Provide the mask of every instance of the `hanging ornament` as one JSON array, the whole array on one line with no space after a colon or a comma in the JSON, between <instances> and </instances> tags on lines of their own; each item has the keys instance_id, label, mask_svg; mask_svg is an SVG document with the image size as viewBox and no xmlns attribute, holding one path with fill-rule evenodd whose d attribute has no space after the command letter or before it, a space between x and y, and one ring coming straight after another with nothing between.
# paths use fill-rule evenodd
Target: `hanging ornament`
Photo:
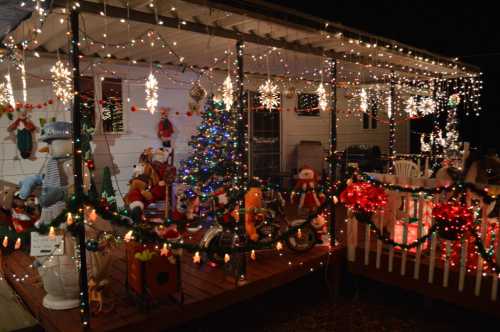
<instances>
[{"instance_id":1,"label":"hanging ornament","mask_svg":"<svg viewBox=\"0 0 500 332\"><path fill-rule=\"evenodd\" d=\"M326 111L328 104L326 90L324 87L323 83L321 82L318 87L316 91L318 98L318 105L321 111Z\"/></svg>"},{"instance_id":2,"label":"hanging ornament","mask_svg":"<svg viewBox=\"0 0 500 332\"><path fill-rule=\"evenodd\" d=\"M225 107L225 108L228 112L231 108L233 104L234 99L233 98L233 86L230 75L228 74L222 85L222 99L224 103Z\"/></svg>"},{"instance_id":3,"label":"hanging ornament","mask_svg":"<svg viewBox=\"0 0 500 332\"><path fill-rule=\"evenodd\" d=\"M453 108L457 107L460 103L461 99L459 94L457 93L455 93L450 96L448 100L448 106L452 108Z\"/></svg>"},{"instance_id":4,"label":"hanging ornament","mask_svg":"<svg viewBox=\"0 0 500 332\"><path fill-rule=\"evenodd\" d=\"M284 91L284 95L286 99L293 99L296 94L296 88L293 86L288 86Z\"/></svg>"},{"instance_id":5,"label":"hanging ornament","mask_svg":"<svg viewBox=\"0 0 500 332\"><path fill-rule=\"evenodd\" d=\"M67 104L72 101L73 97L72 80L72 72L62 61L58 60L50 69L52 80L52 85L55 96L64 104Z\"/></svg>"},{"instance_id":6,"label":"hanging ornament","mask_svg":"<svg viewBox=\"0 0 500 332\"><path fill-rule=\"evenodd\" d=\"M200 85L199 81L196 81L191 88L189 92L190 97L197 103L199 103L206 95L206 90Z\"/></svg>"},{"instance_id":7,"label":"hanging ornament","mask_svg":"<svg viewBox=\"0 0 500 332\"><path fill-rule=\"evenodd\" d=\"M279 107L280 102L278 92L278 86L272 82L272 80L268 78L263 84L259 86L258 90L260 94L259 96L260 104L265 108L269 110Z\"/></svg>"},{"instance_id":8,"label":"hanging ornament","mask_svg":"<svg viewBox=\"0 0 500 332\"><path fill-rule=\"evenodd\" d=\"M416 101L415 97L412 96L407 99L406 104L405 111L410 118L417 117L418 115L418 105Z\"/></svg>"},{"instance_id":9,"label":"hanging ornament","mask_svg":"<svg viewBox=\"0 0 500 332\"><path fill-rule=\"evenodd\" d=\"M366 113L368 109L368 95L366 89L362 88L359 94L360 102L360 109L361 111Z\"/></svg>"},{"instance_id":10,"label":"hanging ornament","mask_svg":"<svg viewBox=\"0 0 500 332\"><path fill-rule=\"evenodd\" d=\"M151 114L154 114L158 105L158 82L156 78L153 74L154 73L150 73L145 83L146 103L146 107Z\"/></svg>"},{"instance_id":11,"label":"hanging ornament","mask_svg":"<svg viewBox=\"0 0 500 332\"><path fill-rule=\"evenodd\" d=\"M421 101L419 105L419 111L422 116L426 116L434 113L436 106L436 104L432 97L424 97Z\"/></svg>"}]
</instances>

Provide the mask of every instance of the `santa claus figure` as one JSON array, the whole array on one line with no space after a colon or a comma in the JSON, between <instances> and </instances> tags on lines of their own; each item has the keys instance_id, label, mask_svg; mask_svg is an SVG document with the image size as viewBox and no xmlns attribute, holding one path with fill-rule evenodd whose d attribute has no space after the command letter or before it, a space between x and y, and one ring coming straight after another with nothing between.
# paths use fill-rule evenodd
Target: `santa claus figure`
<instances>
[{"instance_id":1,"label":"santa claus figure","mask_svg":"<svg viewBox=\"0 0 500 332\"><path fill-rule=\"evenodd\" d=\"M173 126L169 119L168 118L169 109L161 106L160 111L160 121L158 125L158 127L157 134L161 141L162 141L162 145L167 148L171 147L171 137L174 131Z\"/></svg>"},{"instance_id":2,"label":"santa claus figure","mask_svg":"<svg viewBox=\"0 0 500 332\"><path fill-rule=\"evenodd\" d=\"M292 195L292 200L297 204L299 209L306 209L309 211L313 211L321 205L325 198L324 193L318 193L317 188L318 177L316 172L312 168L308 166L303 166L300 170L298 174L298 179L294 189L294 193Z\"/></svg>"}]
</instances>

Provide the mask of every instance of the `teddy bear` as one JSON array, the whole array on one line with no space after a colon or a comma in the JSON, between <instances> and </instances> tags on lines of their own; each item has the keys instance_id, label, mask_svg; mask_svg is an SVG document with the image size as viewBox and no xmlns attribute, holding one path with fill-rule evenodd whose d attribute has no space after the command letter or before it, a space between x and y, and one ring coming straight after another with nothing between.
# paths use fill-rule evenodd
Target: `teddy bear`
<instances>
[{"instance_id":1,"label":"teddy bear","mask_svg":"<svg viewBox=\"0 0 500 332\"><path fill-rule=\"evenodd\" d=\"M262 208L262 200L263 194L260 186L256 185L250 185L250 186L244 197L245 209L245 229L248 236L252 241L257 241L259 238L255 225L256 218L259 212L255 210Z\"/></svg>"},{"instance_id":2,"label":"teddy bear","mask_svg":"<svg viewBox=\"0 0 500 332\"><path fill-rule=\"evenodd\" d=\"M300 209L304 208L311 212L318 208L322 203L325 199L324 194L317 192L317 188L318 177L316 172L312 168L308 166L303 166L299 171L298 175L298 179L294 188L294 193L292 193L292 200L297 203L297 195L298 197L298 208Z\"/></svg>"},{"instance_id":3,"label":"teddy bear","mask_svg":"<svg viewBox=\"0 0 500 332\"><path fill-rule=\"evenodd\" d=\"M160 121L158 125L157 131L157 135L160 139L162 142L162 146L168 148L171 146L171 137L174 132L173 126L169 119L168 118L169 108L164 107L160 107Z\"/></svg>"},{"instance_id":4,"label":"teddy bear","mask_svg":"<svg viewBox=\"0 0 500 332\"><path fill-rule=\"evenodd\" d=\"M129 183L129 190L124 199L125 204L127 205L131 213L132 220L136 223L140 222L142 219L144 208L148 206L153 200L153 194L148 190L150 178L142 174L131 179Z\"/></svg>"}]
</instances>

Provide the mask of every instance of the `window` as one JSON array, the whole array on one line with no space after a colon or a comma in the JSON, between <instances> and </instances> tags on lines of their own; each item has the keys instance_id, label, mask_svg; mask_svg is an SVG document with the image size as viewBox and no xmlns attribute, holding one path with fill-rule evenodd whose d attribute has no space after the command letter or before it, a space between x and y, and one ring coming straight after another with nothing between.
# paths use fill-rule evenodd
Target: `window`
<instances>
[{"instance_id":1,"label":"window","mask_svg":"<svg viewBox=\"0 0 500 332\"><path fill-rule=\"evenodd\" d=\"M90 76L81 76L80 78L81 102L82 108L81 110L82 116L87 120L91 120L87 122L90 124L91 128L95 128L95 118L96 120L95 113L95 93L94 78ZM86 121L83 122L86 123Z\"/></svg>"},{"instance_id":2,"label":"window","mask_svg":"<svg viewBox=\"0 0 500 332\"><path fill-rule=\"evenodd\" d=\"M100 107L103 133L122 133L124 130L123 105L122 96L122 80L117 78L104 78L101 83L102 99L102 104Z\"/></svg>"},{"instance_id":3,"label":"window","mask_svg":"<svg viewBox=\"0 0 500 332\"><path fill-rule=\"evenodd\" d=\"M298 94L297 103L297 109L296 113L300 116L319 116L320 114L318 106L319 102L318 94L302 93Z\"/></svg>"}]
</instances>

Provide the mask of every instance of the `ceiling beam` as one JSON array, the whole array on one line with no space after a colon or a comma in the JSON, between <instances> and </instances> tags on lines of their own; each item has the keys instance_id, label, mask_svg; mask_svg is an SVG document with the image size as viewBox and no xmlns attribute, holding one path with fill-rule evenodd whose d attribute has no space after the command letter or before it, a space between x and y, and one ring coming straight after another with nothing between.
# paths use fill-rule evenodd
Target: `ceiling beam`
<instances>
[{"instance_id":1,"label":"ceiling beam","mask_svg":"<svg viewBox=\"0 0 500 332\"><path fill-rule=\"evenodd\" d=\"M157 21L163 21L163 26L192 32L248 42L266 46L279 48L297 52L337 59L363 65L388 69L400 72L405 72L428 76L437 76L435 72L428 71L417 69L407 66L394 64L389 62L379 61L360 55L350 55L310 45L305 45L297 43L290 43L282 39L275 39L254 34L237 31L220 27L211 26L200 23L188 21L173 17L160 16L156 17L152 14L140 11L133 10L129 10L131 20L151 25L158 26ZM102 5L97 3L86 1L80 1L80 12L99 15L102 10ZM107 16L121 19L122 18L127 19L128 14L126 8L107 5ZM54 0L54 7L67 7L67 0Z\"/></svg>"}]
</instances>

